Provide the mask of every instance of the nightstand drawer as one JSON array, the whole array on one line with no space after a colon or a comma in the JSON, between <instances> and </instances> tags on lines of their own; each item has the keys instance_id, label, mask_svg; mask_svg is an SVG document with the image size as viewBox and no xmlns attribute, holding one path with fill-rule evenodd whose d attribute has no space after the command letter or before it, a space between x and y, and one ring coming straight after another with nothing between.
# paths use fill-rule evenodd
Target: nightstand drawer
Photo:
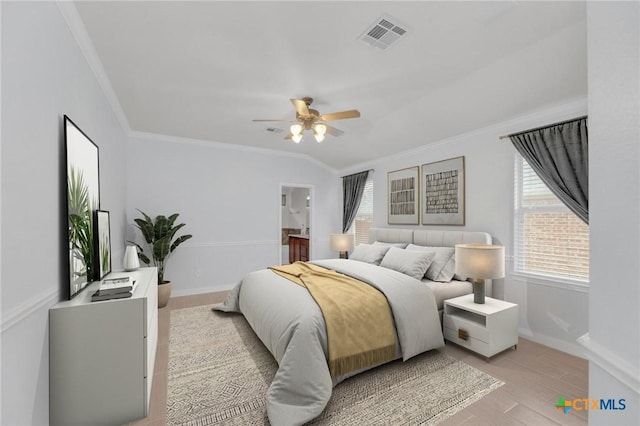
<instances>
[{"instance_id":1,"label":"nightstand drawer","mask_svg":"<svg viewBox=\"0 0 640 426\"><path fill-rule=\"evenodd\" d=\"M490 347L489 343L479 340L475 338L470 335L466 340L461 339L458 333L458 329L453 329L445 327L443 330L444 338L449 341L474 351L475 352L485 356L491 356Z\"/></svg>"},{"instance_id":2,"label":"nightstand drawer","mask_svg":"<svg viewBox=\"0 0 640 426\"><path fill-rule=\"evenodd\" d=\"M449 329L454 332L457 339L464 341L464 339L458 339L458 331L463 330L468 336L468 338L472 338L486 343L490 343L490 332L484 325L473 321L462 318L459 316L455 315L443 314L443 327Z\"/></svg>"}]
</instances>

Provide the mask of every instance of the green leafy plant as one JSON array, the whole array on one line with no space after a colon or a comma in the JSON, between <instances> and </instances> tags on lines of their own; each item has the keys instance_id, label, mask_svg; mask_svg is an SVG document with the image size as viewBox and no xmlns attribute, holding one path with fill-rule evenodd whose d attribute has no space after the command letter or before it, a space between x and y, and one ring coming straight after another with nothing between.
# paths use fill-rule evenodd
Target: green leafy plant
<instances>
[{"instance_id":1,"label":"green leafy plant","mask_svg":"<svg viewBox=\"0 0 640 426\"><path fill-rule=\"evenodd\" d=\"M68 208L69 240L70 246L74 252L72 256L80 261L81 265L79 270L74 269L73 273L76 278L86 275L86 279L89 281L93 279L93 272L92 268L94 256L93 235L93 220L92 209L96 202L92 202L89 198L89 191L84 179L83 173L77 171L72 165L68 185L68 197L69 201Z\"/></svg>"},{"instance_id":2,"label":"green leafy plant","mask_svg":"<svg viewBox=\"0 0 640 426\"><path fill-rule=\"evenodd\" d=\"M141 232L150 250L153 263L158 269L158 283L161 284L165 283L164 277L165 267L170 254L181 244L193 236L188 234L176 237L177 231L184 227L184 223L174 225L179 214L173 214L168 217L160 215L153 219L145 213L139 210L143 217L134 219L136 226ZM151 264L151 259L145 254L143 249L140 245L136 244L138 248L138 256L141 261L147 265Z\"/></svg>"}]
</instances>

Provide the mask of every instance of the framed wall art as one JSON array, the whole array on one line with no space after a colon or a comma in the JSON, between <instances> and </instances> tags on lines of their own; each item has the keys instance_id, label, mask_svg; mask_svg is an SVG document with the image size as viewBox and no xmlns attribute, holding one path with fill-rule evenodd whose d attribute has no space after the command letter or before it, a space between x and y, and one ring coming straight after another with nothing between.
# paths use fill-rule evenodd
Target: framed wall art
<instances>
[{"instance_id":1,"label":"framed wall art","mask_svg":"<svg viewBox=\"0 0 640 426\"><path fill-rule=\"evenodd\" d=\"M94 248L95 280L102 280L107 274L111 272L111 257L110 234L110 217L108 211L95 210L94 223L95 247Z\"/></svg>"},{"instance_id":2,"label":"framed wall art","mask_svg":"<svg viewBox=\"0 0 640 426\"><path fill-rule=\"evenodd\" d=\"M95 279L94 268L95 264L94 253L95 244L94 239L94 211L100 208L99 159L98 146L65 115L64 120L64 134L66 147L67 209L67 223L69 267L68 297L71 299Z\"/></svg>"},{"instance_id":3,"label":"framed wall art","mask_svg":"<svg viewBox=\"0 0 640 426\"><path fill-rule=\"evenodd\" d=\"M419 224L418 194L419 180L419 166L408 168L388 173L388 224L396 224L415 225Z\"/></svg>"},{"instance_id":4,"label":"framed wall art","mask_svg":"<svg viewBox=\"0 0 640 426\"><path fill-rule=\"evenodd\" d=\"M465 183L464 156L421 165L421 209L422 225L465 225Z\"/></svg>"}]
</instances>

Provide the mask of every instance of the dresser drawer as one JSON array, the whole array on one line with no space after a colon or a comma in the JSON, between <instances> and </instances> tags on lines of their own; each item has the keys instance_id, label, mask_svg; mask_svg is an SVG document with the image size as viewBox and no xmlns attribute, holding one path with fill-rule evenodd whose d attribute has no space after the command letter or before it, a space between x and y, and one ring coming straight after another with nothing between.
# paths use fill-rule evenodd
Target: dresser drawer
<instances>
[{"instance_id":1,"label":"dresser drawer","mask_svg":"<svg viewBox=\"0 0 640 426\"><path fill-rule=\"evenodd\" d=\"M490 341L490 332L484 325L455 315L444 314L443 319L443 327L455 331L456 339L458 336L458 330L464 330L470 339L471 338L484 342L488 344ZM465 339L459 339L463 341Z\"/></svg>"}]
</instances>

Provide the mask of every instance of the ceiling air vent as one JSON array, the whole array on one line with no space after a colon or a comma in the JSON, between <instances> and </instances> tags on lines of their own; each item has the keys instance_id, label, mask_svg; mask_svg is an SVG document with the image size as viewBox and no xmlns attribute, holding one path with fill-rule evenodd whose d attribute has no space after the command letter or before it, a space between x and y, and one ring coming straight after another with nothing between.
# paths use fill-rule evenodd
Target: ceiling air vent
<instances>
[{"instance_id":1,"label":"ceiling air vent","mask_svg":"<svg viewBox=\"0 0 640 426\"><path fill-rule=\"evenodd\" d=\"M267 132L278 133L282 133L284 130L280 128L273 127L269 127L265 129Z\"/></svg>"},{"instance_id":2,"label":"ceiling air vent","mask_svg":"<svg viewBox=\"0 0 640 426\"><path fill-rule=\"evenodd\" d=\"M384 15L383 15L365 30L357 39L369 45L380 49L385 50L394 44L408 32L407 27L399 22L394 18Z\"/></svg>"}]
</instances>

